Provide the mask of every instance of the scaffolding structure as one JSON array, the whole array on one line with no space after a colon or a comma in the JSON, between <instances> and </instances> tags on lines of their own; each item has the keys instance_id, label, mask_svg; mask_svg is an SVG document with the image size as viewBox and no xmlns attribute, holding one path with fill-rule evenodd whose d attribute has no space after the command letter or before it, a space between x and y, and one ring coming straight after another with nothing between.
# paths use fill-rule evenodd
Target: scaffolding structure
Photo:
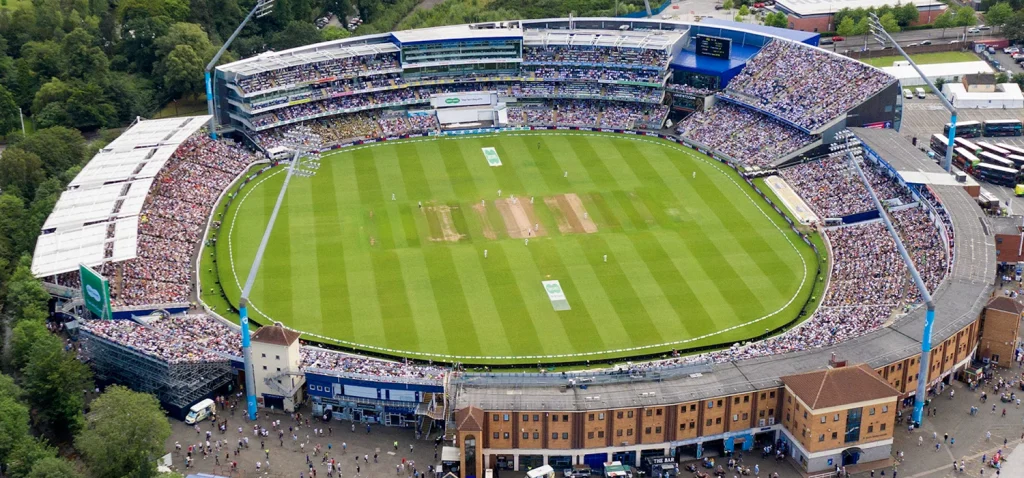
<instances>
[{"instance_id":1,"label":"scaffolding structure","mask_svg":"<svg viewBox=\"0 0 1024 478\"><path fill-rule=\"evenodd\" d=\"M95 335L85 328L79 328L79 337L82 343L82 355L100 380L108 380L127 386L133 390L154 394L162 402L173 407L186 408L201 399L207 397L232 379L233 371L227 357L222 361L195 361L171 363L126 346Z\"/></svg>"}]
</instances>

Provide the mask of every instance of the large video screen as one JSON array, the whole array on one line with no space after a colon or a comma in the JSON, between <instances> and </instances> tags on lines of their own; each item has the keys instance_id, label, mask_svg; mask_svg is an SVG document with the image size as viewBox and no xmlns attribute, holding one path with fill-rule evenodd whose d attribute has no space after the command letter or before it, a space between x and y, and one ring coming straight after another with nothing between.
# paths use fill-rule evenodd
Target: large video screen
<instances>
[{"instance_id":1,"label":"large video screen","mask_svg":"<svg viewBox=\"0 0 1024 478\"><path fill-rule=\"evenodd\" d=\"M730 55L731 45L731 40L727 38L718 37L703 35L697 35L696 40L696 53L701 56L707 56L722 59L728 59Z\"/></svg>"}]
</instances>

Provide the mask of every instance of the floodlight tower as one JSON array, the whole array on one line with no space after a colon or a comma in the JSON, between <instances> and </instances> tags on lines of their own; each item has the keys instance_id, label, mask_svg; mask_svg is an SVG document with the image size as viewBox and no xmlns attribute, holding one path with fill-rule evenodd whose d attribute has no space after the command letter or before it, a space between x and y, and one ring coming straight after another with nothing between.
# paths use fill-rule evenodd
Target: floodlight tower
<instances>
[{"instance_id":1,"label":"floodlight tower","mask_svg":"<svg viewBox=\"0 0 1024 478\"><path fill-rule=\"evenodd\" d=\"M957 110L944 96L931 80L930 81L918 66L902 49L899 45L882 26L878 17L874 12L869 12L869 24L872 34L877 42L883 45L890 44L904 57L915 70L928 87L934 92L951 115L947 148L942 166L947 172L951 172L952 155L954 147L955 131L957 116Z\"/></svg>"},{"instance_id":2,"label":"floodlight tower","mask_svg":"<svg viewBox=\"0 0 1024 478\"><path fill-rule=\"evenodd\" d=\"M256 416L257 406L255 391L254 371L251 360L251 353L248 314L249 295L253 286L276 219L282 204L291 178L295 175L302 177L311 177L319 167L320 151L322 147L320 137L313 133L309 127L296 127L287 133L283 145L293 151L293 157L255 256L254 260L241 293L239 303L239 310L242 340L242 350L246 384L247 409L248 417L253 420Z\"/></svg>"},{"instance_id":3,"label":"floodlight tower","mask_svg":"<svg viewBox=\"0 0 1024 478\"><path fill-rule=\"evenodd\" d=\"M214 109L213 90L211 72L214 67L240 32L253 17L259 18L271 14L274 0L257 0L256 4L231 35L207 65L204 72L206 93L207 97L208 113L211 117L209 127L211 138L216 139L216 122Z\"/></svg>"},{"instance_id":4,"label":"floodlight tower","mask_svg":"<svg viewBox=\"0 0 1024 478\"><path fill-rule=\"evenodd\" d=\"M914 410L912 416L913 424L917 427L921 427L928 377L929 357L931 350L931 337L935 314L934 303L925 283L917 270L904 245L870 183L860 167L859 162L863 159L860 153L859 142L852 132L845 130L837 134L837 138L844 140L845 144L839 147L840 150L844 149L852 167L856 172L867 190L878 213L893 240L902 259L906 265L926 307L925 323L921 340L922 345L919 363L919 371Z\"/></svg>"}]
</instances>

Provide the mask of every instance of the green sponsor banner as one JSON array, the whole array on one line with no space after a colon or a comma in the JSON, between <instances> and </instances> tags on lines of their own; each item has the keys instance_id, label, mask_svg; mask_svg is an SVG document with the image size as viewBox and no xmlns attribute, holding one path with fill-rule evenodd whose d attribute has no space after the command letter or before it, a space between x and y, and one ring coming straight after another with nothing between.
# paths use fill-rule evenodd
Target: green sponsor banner
<instances>
[{"instance_id":1,"label":"green sponsor banner","mask_svg":"<svg viewBox=\"0 0 1024 478\"><path fill-rule=\"evenodd\" d=\"M481 149L482 150L486 160L490 166L494 167L501 166L502 164L498 155L494 147L486 147Z\"/></svg>"},{"instance_id":2,"label":"green sponsor banner","mask_svg":"<svg viewBox=\"0 0 1024 478\"><path fill-rule=\"evenodd\" d=\"M103 319L112 319L110 302L109 283L102 275L90 268L84 265L80 265L80 273L82 292L85 307L98 318Z\"/></svg>"}]
</instances>

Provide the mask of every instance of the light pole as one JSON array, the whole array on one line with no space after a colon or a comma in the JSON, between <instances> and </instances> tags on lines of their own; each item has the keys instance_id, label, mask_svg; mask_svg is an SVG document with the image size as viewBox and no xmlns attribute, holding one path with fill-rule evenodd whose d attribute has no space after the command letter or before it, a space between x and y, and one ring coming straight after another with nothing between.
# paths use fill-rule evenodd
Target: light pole
<instances>
[{"instance_id":1,"label":"light pole","mask_svg":"<svg viewBox=\"0 0 1024 478\"><path fill-rule=\"evenodd\" d=\"M877 41L884 46L887 43L891 43L894 48L904 57L915 70L930 89L934 92L951 115L947 147L944 160L942 166L947 172L951 171L952 152L955 146L954 142L957 117L957 110L944 96L941 92L927 76L923 73L915 62L903 50L895 40L885 30L880 23L878 16L873 12L869 14L869 23L872 33Z\"/></svg>"},{"instance_id":2,"label":"light pole","mask_svg":"<svg viewBox=\"0 0 1024 478\"><path fill-rule=\"evenodd\" d=\"M251 358L248 312L249 297L274 225L292 176L311 177L319 167L319 153L322 147L320 138L307 127L297 127L286 133L283 144L293 150L293 157L255 256L254 260L240 295L239 310L242 339L242 351L245 374L248 418L255 419L257 408L254 374Z\"/></svg>"},{"instance_id":3,"label":"light pole","mask_svg":"<svg viewBox=\"0 0 1024 478\"><path fill-rule=\"evenodd\" d=\"M919 274L913 262L870 183L858 163L858 157L854 154L854 150L860 143L851 132L847 130L839 133L845 139L847 147L846 154L852 167L859 176L888 232L894 241L898 251L908 270L926 306L926 314L923 332L921 340L922 344L914 409L912 419L915 427L921 427L930 361L931 341L932 329L935 316L935 307L925 283Z\"/></svg>"},{"instance_id":4,"label":"light pole","mask_svg":"<svg viewBox=\"0 0 1024 478\"><path fill-rule=\"evenodd\" d=\"M256 4L206 66L204 74L207 99L208 113L211 117L209 126L211 138L216 139L216 118L214 110L213 88L211 74L212 70L223 54L241 31L254 16L258 18L268 15L272 12L273 0L257 0Z\"/></svg>"},{"instance_id":5,"label":"light pole","mask_svg":"<svg viewBox=\"0 0 1024 478\"><path fill-rule=\"evenodd\" d=\"M19 109L19 116L22 132L24 137L26 135L26 131L24 121L22 108L20 106Z\"/></svg>"}]
</instances>

